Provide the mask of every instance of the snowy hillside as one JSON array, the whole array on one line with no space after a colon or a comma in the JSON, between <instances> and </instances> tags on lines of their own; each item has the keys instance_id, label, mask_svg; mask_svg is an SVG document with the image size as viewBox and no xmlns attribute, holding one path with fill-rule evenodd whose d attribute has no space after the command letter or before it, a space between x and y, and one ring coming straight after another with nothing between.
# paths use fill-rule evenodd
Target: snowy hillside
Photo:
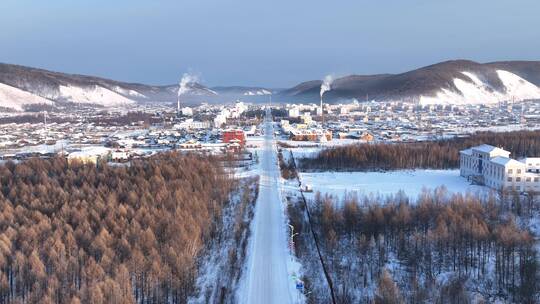
<instances>
[{"instance_id":1,"label":"snowy hillside","mask_svg":"<svg viewBox=\"0 0 540 304\"><path fill-rule=\"evenodd\" d=\"M147 98L146 96L134 90L126 89L123 88L119 86L117 86L113 88L114 91L118 93L126 96L130 96L142 98Z\"/></svg>"},{"instance_id":2,"label":"snowy hillside","mask_svg":"<svg viewBox=\"0 0 540 304\"><path fill-rule=\"evenodd\" d=\"M271 92L265 89L260 89L262 90L252 91L247 91L242 95L249 96L256 96L269 95L273 94Z\"/></svg>"},{"instance_id":3,"label":"snowy hillside","mask_svg":"<svg viewBox=\"0 0 540 304\"><path fill-rule=\"evenodd\" d=\"M503 85L502 89L495 88L487 82L482 80L481 77L471 72L461 72L471 81L455 78L453 82L458 91L454 91L449 89L443 88L433 96L420 96L420 104L473 104L496 103L502 101L520 101L532 99L540 99L540 88L515 74L502 70L497 70L496 73Z\"/></svg>"},{"instance_id":4,"label":"snowy hillside","mask_svg":"<svg viewBox=\"0 0 540 304\"><path fill-rule=\"evenodd\" d=\"M44 98L10 86L0 83L0 107L13 109L18 111L23 110L23 105L40 104L52 104L52 101Z\"/></svg>"},{"instance_id":5,"label":"snowy hillside","mask_svg":"<svg viewBox=\"0 0 540 304\"><path fill-rule=\"evenodd\" d=\"M520 100L540 98L538 86L540 86L540 61L515 61L484 63L480 63L468 60L451 60L423 67L398 74L350 75L337 78L331 83L330 90L325 93L325 102L331 103L346 102L352 100L399 101L420 102L424 104L466 104L493 103L505 100ZM294 102L310 102L317 101L320 97L321 80L314 80L305 82L288 89L280 91L276 99Z\"/></svg>"},{"instance_id":6,"label":"snowy hillside","mask_svg":"<svg viewBox=\"0 0 540 304\"><path fill-rule=\"evenodd\" d=\"M238 86L222 86L220 87L213 87L212 90L213 90L221 95L226 96L235 96L239 97L246 96L264 96L272 94L272 90L267 88L260 87Z\"/></svg>"},{"instance_id":7,"label":"snowy hillside","mask_svg":"<svg viewBox=\"0 0 540 304\"><path fill-rule=\"evenodd\" d=\"M5 84L0 83L0 107L12 109L18 111L22 111L26 105L40 104L55 105L56 101L87 104L93 104L101 106L109 107L126 105L135 103L135 101L121 95L108 89L98 86L92 86L87 88L75 86L59 86L58 90L54 92L50 92L43 97ZM127 94L134 94L128 91Z\"/></svg>"},{"instance_id":8,"label":"snowy hillside","mask_svg":"<svg viewBox=\"0 0 540 304\"><path fill-rule=\"evenodd\" d=\"M470 104L493 103L512 100L517 101L540 98L540 61L516 61L481 63L465 60L453 60L435 64L398 74L352 75L336 78L324 96L326 103L348 102L352 100L399 101L419 102L423 104ZM24 109L24 105L42 103L44 99L53 106L59 102L81 103L115 107L137 103L171 103L177 101L179 84L169 85L150 85L123 82L97 77L62 73L22 66L0 63L0 83L11 88L2 87L4 91L2 103L7 107L16 110ZM289 89L270 89L265 87L241 86L223 86L207 87L195 81L186 83L185 90L182 94L182 102L195 104L203 102L216 103L230 102L237 99L247 102L268 102L269 95L276 95L275 100L282 103L319 102L321 80L306 81ZM12 89L18 89L15 94Z\"/></svg>"},{"instance_id":9,"label":"snowy hillside","mask_svg":"<svg viewBox=\"0 0 540 304\"><path fill-rule=\"evenodd\" d=\"M185 88L185 92L182 93L182 95L187 96L185 95L192 96L215 96L219 95L219 93L212 89L206 87L196 82L190 82L188 83L187 83ZM177 95L179 89L179 85L171 85L173 86L168 86L167 89L171 94Z\"/></svg>"},{"instance_id":10,"label":"snowy hillside","mask_svg":"<svg viewBox=\"0 0 540 304\"><path fill-rule=\"evenodd\" d=\"M102 87L96 86L85 88L73 86L59 86L59 94L56 98L60 99L75 103L79 103L96 104L104 106L114 106L125 105L134 103L134 101L123 96L117 93Z\"/></svg>"}]
</instances>

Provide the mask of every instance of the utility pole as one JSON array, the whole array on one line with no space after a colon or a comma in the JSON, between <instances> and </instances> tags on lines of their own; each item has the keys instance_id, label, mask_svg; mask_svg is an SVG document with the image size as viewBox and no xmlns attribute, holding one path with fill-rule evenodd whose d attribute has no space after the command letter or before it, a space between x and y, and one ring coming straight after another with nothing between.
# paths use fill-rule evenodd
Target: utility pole
<instances>
[{"instance_id":1,"label":"utility pole","mask_svg":"<svg viewBox=\"0 0 540 304\"><path fill-rule=\"evenodd\" d=\"M290 239L291 251L292 255L295 255L294 238L294 236L299 235L299 233L294 233L294 226L293 226L289 224L288 226L289 226L291 230ZM293 258L291 255L291 260L293 260Z\"/></svg>"}]
</instances>

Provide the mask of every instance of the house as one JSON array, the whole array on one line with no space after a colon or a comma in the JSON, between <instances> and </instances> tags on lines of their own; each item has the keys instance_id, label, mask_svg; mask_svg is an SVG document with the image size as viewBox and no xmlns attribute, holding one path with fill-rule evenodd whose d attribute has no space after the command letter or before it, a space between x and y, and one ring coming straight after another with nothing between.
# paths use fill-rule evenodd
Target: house
<instances>
[{"instance_id":1,"label":"house","mask_svg":"<svg viewBox=\"0 0 540 304\"><path fill-rule=\"evenodd\" d=\"M242 150L243 145L239 142L241 141L237 139L231 139L227 144L225 148L225 152L228 153L240 153Z\"/></svg>"},{"instance_id":2,"label":"house","mask_svg":"<svg viewBox=\"0 0 540 304\"><path fill-rule=\"evenodd\" d=\"M252 126L246 127L244 129L245 136L255 136L256 132L256 126L254 125L250 125Z\"/></svg>"},{"instance_id":3,"label":"house","mask_svg":"<svg viewBox=\"0 0 540 304\"><path fill-rule=\"evenodd\" d=\"M116 162L128 162L131 156L129 152L124 150L116 150L111 152L110 157L111 161Z\"/></svg>"},{"instance_id":4,"label":"house","mask_svg":"<svg viewBox=\"0 0 540 304\"><path fill-rule=\"evenodd\" d=\"M519 160L510 158L510 152L493 146L485 144L460 151L460 175L476 183L484 185L497 190L525 192L540 192L540 158L526 158Z\"/></svg>"},{"instance_id":5,"label":"house","mask_svg":"<svg viewBox=\"0 0 540 304\"><path fill-rule=\"evenodd\" d=\"M202 147L201 143L195 140L189 140L189 141L181 143L177 146L181 149L188 150L201 149Z\"/></svg>"},{"instance_id":6,"label":"house","mask_svg":"<svg viewBox=\"0 0 540 304\"><path fill-rule=\"evenodd\" d=\"M239 129L229 129L222 132L222 141L225 143L229 143L234 140L239 142L238 143L242 146L244 146L246 140L245 133L243 130Z\"/></svg>"},{"instance_id":7,"label":"house","mask_svg":"<svg viewBox=\"0 0 540 304\"><path fill-rule=\"evenodd\" d=\"M341 139L353 139L360 140L364 142L370 142L374 140L374 136L367 132L353 131L348 133L344 132L339 132L337 136Z\"/></svg>"}]
</instances>

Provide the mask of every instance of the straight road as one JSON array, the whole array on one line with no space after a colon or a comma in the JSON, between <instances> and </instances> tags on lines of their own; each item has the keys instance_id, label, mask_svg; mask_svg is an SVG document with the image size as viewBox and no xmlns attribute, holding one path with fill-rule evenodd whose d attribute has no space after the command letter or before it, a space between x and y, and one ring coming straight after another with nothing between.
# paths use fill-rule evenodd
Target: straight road
<instances>
[{"instance_id":1,"label":"straight road","mask_svg":"<svg viewBox=\"0 0 540 304\"><path fill-rule=\"evenodd\" d=\"M256 204L254 218L252 224L252 233L249 246L246 277L240 296L241 303L250 304L284 304L293 303L291 294L296 290L290 290L290 278L287 271L287 261L290 257L287 247L285 217L280 197L278 183L280 174L277 162L277 156L273 127L268 110L264 125L265 137L263 150L260 157L261 170L258 200Z\"/></svg>"}]
</instances>

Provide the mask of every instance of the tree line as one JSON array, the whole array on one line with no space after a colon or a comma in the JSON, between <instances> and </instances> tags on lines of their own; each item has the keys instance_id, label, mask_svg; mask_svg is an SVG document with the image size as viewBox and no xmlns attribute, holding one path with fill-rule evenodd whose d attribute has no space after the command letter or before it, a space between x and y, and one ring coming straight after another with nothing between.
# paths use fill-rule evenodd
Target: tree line
<instances>
[{"instance_id":1,"label":"tree line","mask_svg":"<svg viewBox=\"0 0 540 304\"><path fill-rule=\"evenodd\" d=\"M61 157L49 160L33 159L17 164L10 162L0 166L0 303L185 303L192 292L197 273L197 259L205 247L217 234L216 226L223 208L228 202L234 183L223 171L215 160L201 156L166 153L147 159L133 161L129 166L110 166L102 162L98 166L70 163Z\"/></svg>"},{"instance_id":2,"label":"tree line","mask_svg":"<svg viewBox=\"0 0 540 304\"><path fill-rule=\"evenodd\" d=\"M497 147L501 147L511 152L511 156L515 158L540 156L540 130L534 131L519 131L498 133L492 132L480 132L468 137L458 137L444 140L408 143L391 143L357 144L327 148L323 150L313 158L305 158L300 161L301 168L309 170L382 170L413 169L419 168L444 169L459 168L459 151L482 144L489 144Z\"/></svg>"},{"instance_id":3,"label":"tree line","mask_svg":"<svg viewBox=\"0 0 540 304\"><path fill-rule=\"evenodd\" d=\"M292 153L290 151L290 156L286 161L283 155L283 150L280 148L278 151L278 162L280 169L281 175L283 178L288 180L297 178L297 173L293 159Z\"/></svg>"},{"instance_id":4,"label":"tree line","mask_svg":"<svg viewBox=\"0 0 540 304\"><path fill-rule=\"evenodd\" d=\"M446 196L443 188L423 193L417 202L411 203L403 193L386 198L376 197L359 199L354 195L346 195L341 201L331 196L317 194L311 204L312 223L317 230L339 303L463 303L470 303L470 291L479 293L487 303L499 299L515 303L536 303L539 295L538 268L534 237L498 205L496 196L482 197L458 194ZM289 212L295 231L300 232L300 239L296 241L297 252L302 262L309 259L313 249L306 246L308 236L306 224L302 219L299 211ZM315 292L313 302L318 303Z\"/></svg>"}]
</instances>

